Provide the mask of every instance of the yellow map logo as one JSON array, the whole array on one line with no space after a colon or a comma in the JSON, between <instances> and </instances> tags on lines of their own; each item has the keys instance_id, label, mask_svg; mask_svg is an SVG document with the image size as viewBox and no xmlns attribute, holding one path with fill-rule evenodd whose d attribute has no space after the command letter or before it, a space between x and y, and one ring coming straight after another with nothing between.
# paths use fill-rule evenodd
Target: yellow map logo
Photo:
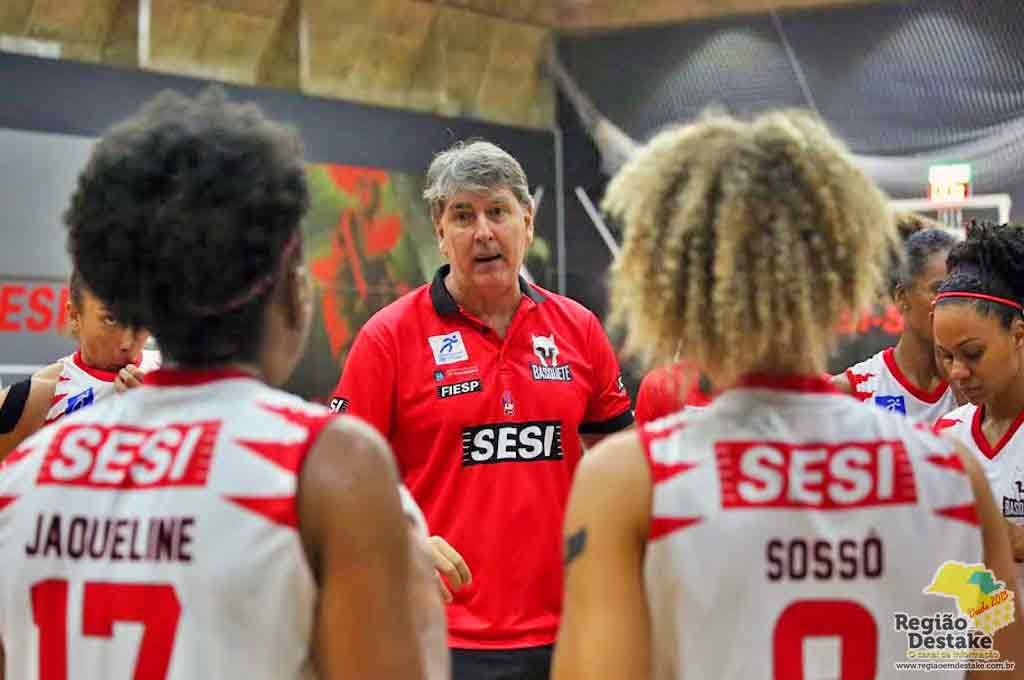
<instances>
[{"instance_id":1,"label":"yellow map logo","mask_svg":"<svg viewBox=\"0 0 1024 680\"><path fill-rule=\"evenodd\" d=\"M924 589L923 593L947 597L956 600L960 615L971 620L976 628L991 636L996 632L1012 623L1015 616L1014 593L1006 587L1004 582L996 581L993 572L987 569L984 564L968 564L956 561L947 561L940 566L928 587Z\"/></svg>"}]
</instances>

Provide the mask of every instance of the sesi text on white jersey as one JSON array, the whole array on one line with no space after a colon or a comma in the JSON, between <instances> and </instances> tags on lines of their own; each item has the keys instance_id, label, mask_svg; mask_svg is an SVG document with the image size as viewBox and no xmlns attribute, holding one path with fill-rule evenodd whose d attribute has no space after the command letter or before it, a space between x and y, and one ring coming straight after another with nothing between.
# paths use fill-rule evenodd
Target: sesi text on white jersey
<instances>
[{"instance_id":1,"label":"sesi text on white jersey","mask_svg":"<svg viewBox=\"0 0 1024 680\"><path fill-rule=\"evenodd\" d=\"M900 369L895 360L893 348L888 348L849 368L845 372L854 396L863 401L868 401L887 410L902 413L917 421L932 423L939 417L957 407L956 398L948 384L944 382L930 394L912 383Z\"/></svg>"},{"instance_id":2,"label":"sesi text on white jersey","mask_svg":"<svg viewBox=\"0 0 1024 680\"><path fill-rule=\"evenodd\" d=\"M701 412L684 411L650 423L641 430L653 482L652 519L644 568L651 617L656 680L707 678L718 680L776 680L824 677L899 678L894 662L907 661L908 633L893 630L896 612L923 615L957 612L951 600L922 593L945 560L982 562L982 547L969 480L952 448L908 419L865 406L833 390L824 378L752 379L723 393ZM963 678L961 672L933 673L928 677Z\"/></svg>"},{"instance_id":3,"label":"sesi text on white jersey","mask_svg":"<svg viewBox=\"0 0 1024 680\"><path fill-rule=\"evenodd\" d=\"M246 680L287 680L312 677L310 658L316 588L297 528L296 479L309 448L332 415L326 408L308 403L237 372L193 372L160 370L148 376L146 385L78 412L28 438L5 462L0 477L0 635L6 655L6 677L27 680L142 678L149 680L195 680L199 678L240 678Z\"/></svg>"},{"instance_id":4,"label":"sesi text on white jersey","mask_svg":"<svg viewBox=\"0 0 1024 680\"><path fill-rule=\"evenodd\" d=\"M984 468L995 502L1007 520L1019 525L1024 525L1024 433L1020 430L1024 419L1024 411L1017 417L1000 441L995 444L990 444L981 429L985 410L972 404L966 404L942 417L935 424L935 429L957 440L973 452ZM1018 586L1024 589L1024 564L1017 562Z\"/></svg>"},{"instance_id":5,"label":"sesi text on white jersey","mask_svg":"<svg viewBox=\"0 0 1024 680\"><path fill-rule=\"evenodd\" d=\"M55 396L46 417L46 424L51 423L79 409L101 400L114 393L114 382L118 374L86 366L79 352L75 353L58 360L62 368L55 391ZM141 359L138 367L147 374L161 366L161 354L155 350L143 350Z\"/></svg>"}]
</instances>

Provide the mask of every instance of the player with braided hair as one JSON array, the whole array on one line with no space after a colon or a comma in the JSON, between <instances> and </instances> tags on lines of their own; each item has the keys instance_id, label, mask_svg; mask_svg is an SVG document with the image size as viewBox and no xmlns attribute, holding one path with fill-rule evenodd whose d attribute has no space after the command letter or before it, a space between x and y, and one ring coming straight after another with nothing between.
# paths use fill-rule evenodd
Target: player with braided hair
<instances>
[{"instance_id":1,"label":"player with braided hair","mask_svg":"<svg viewBox=\"0 0 1024 680\"><path fill-rule=\"evenodd\" d=\"M1003 583L1013 583L1010 545L980 467L974 457L908 420L841 395L823 372L841 318L872 303L885 277L886 254L899 242L885 196L853 165L841 144L813 116L779 111L745 122L718 115L659 133L610 183L603 205L623 220L625 244L612 273L613 318L625 324L628 349L659 361L670 360L677 349L706 373L719 393L705 409L688 409L604 441L584 458L576 474L565 522L566 596L554 667L555 680L640 678L797 679L823 672L846 678L894 677L893 662L907 658L907 638L886 620L895 610L922 616L935 612L935 600L921 592L946 559L986 564ZM993 643L1006 659L1019 659L1022 641L1019 625L998 630ZM803 644L814 636L838 637L841 654Z\"/></svg>"},{"instance_id":2,"label":"player with braided hair","mask_svg":"<svg viewBox=\"0 0 1024 680\"><path fill-rule=\"evenodd\" d=\"M0 638L8 678L64 677L69 667L77 678L141 677L170 680L215 677L411 679L446 676L448 663L442 606L426 552L426 536L411 542L391 451L371 427L273 388L288 378L305 346L311 319L311 288L303 265L301 221L310 204L300 141L295 131L267 119L255 105L231 103L215 88L194 99L167 92L109 131L95 147L66 213L71 257L84 283L122 324L152 329L164 355L165 366L146 376L146 385L68 416L32 436L8 459L0 476ZM141 642L114 623L141 623Z\"/></svg>"},{"instance_id":3,"label":"player with braided hair","mask_svg":"<svg viewBox=\"0 0 1024 680\"><path fill-rule=\"evenodd\" d=\"M935 427L957 438L975 454L985 470L996 501L1001 507L1018 565L1018 579L1024 584L1024 519L1024 434L1020 430L1024 417L1024 225L973 224L968 230L966 241L954 248L948 259L949 275L939 287L934 306L934 331L937 354L951 380L970 402L940 418Z\"/></svg>"},{"instance_id":4,"label":"player with braided hair","mask_svg":"<svg viewBox=\"0 0 1024 680\"><path fill-rule=\"evenodd\" d=\"M885 349L847 369L832 380L839 389L859 399L931 424L940 416L955 408L958 404L954 389L949 385L936 361L932 335L931 304L939 285L946 276L946 257L959 239L955 233L941 228L928 228L911 233L905 240L902 256L897 257L889 277L889 294L898 306L904 321L904 330L895 346Z\"/></svg>"}]
</instances>

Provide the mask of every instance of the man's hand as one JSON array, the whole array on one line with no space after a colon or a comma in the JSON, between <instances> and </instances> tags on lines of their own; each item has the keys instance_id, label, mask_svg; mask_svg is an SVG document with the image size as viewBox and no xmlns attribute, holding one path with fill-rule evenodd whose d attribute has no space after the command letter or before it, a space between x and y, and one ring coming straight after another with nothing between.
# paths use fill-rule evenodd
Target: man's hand
<instances>
[{"instance_id":1,"label":"man's hand","mask_svg":"<svg viewBox=\"0 0 1024 680\"><path fill-rule=\"evenodd\" d=\"M118 373L114 383L114 388L117 393L122 393L129 389L141 386L143 382L145 374L142 370L133 364L129 364L122 368Z\"/></svg>"},{"instance_id":2,"label":"man's hand","mask_svg":"<svg viewBox=\"0 0 1024 680\"><path fill-rule=\"evenodd\" d=\"M434 568L438 571L438 585L445 603L450 603L454 599L451 590L457 591L472 582L472 575L462 556L440 536L430 536L429 541Z\"/></svg>"}]
</instances>

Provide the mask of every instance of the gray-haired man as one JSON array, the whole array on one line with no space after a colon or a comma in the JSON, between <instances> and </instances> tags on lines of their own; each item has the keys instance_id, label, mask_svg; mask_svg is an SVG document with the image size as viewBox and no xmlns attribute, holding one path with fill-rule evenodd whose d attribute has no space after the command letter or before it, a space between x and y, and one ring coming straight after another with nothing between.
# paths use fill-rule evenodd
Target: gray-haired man
<instances>
[{"instance_id":1,"label":"gray-haired man","mask_svg":"<svg viewBox=\"0 0 1024 680\"><path fill-rule=\"evenodd\" d=\"M512 156L489 142L457 144L436 157L428 172L425 194L441 252L448 261L432 281L378 312L362 329L351 348L334 402L373 424L390 440L404 481L422 507L432 531L444 536L474 570L471 584L440 554L437 561L456 592L448 609L454 680L528 680L547 678L562 605L561 523L572 475L582 453L581 434L588 445L632 423L629 398L622 387L617 360L597 317L574 301L527 283L518 273L533 236L533 208L524 171Z\"/></svg>"}]
</instances>

